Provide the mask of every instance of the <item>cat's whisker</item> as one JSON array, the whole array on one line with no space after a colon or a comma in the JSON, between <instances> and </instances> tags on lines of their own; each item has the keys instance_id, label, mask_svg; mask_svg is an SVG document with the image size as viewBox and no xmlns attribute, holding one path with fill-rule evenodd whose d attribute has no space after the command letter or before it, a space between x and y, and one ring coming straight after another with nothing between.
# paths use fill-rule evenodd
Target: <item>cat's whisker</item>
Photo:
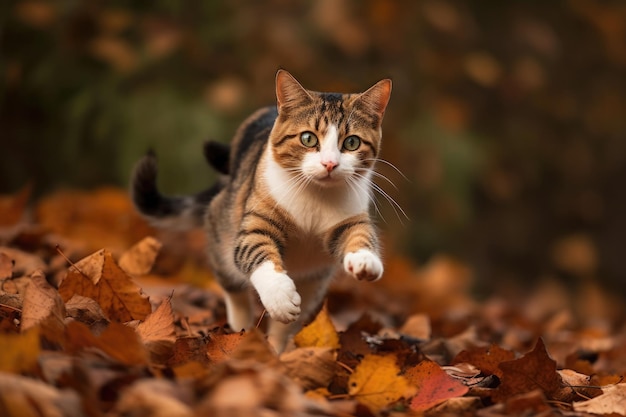
<instances>
[{"instance_id":1,"label":"cat's whisker","mask_svg":"<svg viewBox=\"0 0 626 417\"><path fill-rule=\"evenodd\" d=\"M387 200L394 211L399 221L403 224L402 216L403 217L408 220L411 220L406 213L398 203L381 187L369 178L361 174L355 173L355 176L366 180L372 189L379 193L383 197Z\"/></svg>"},{"instance_id":2,"label":"cat's whisker","mask_svg":"<svg viewBox=\"0 0 626 417\"><path fill-rule=\"evenodd\" d=\"M379 172L372 170L371 174L378 178L380 178L384 180L390 184L394 189L398 190L398 187L387 177Z\"/></svg>"},{"instance_id":3,"label":"cat's whisker","mask_svg":"<svg viewBox=\"0 0 626 417\"><path fill-rule=\"evenodd\" d=\"M351 177L347 177L347 183L351 190L357 194L361 193L366 193L370 201L374 207L375 211L379 217L383 220L386 224L387 222L379 207L378 202L376 198L362 183Z\"/></svg>"},{"instance_id":4,"label":"cat's whisker","mask_svg":"<svg viewBox=\"0 0 626 417\"><path fill-rule=\"evenodd\" d=\"M390 162L384 159L380 158L367 158L369 159L365 159L365 161L380 162L390 167L398 173L402 178L408 182L411 182L402 171L393 164Z\"/></svg>"}]
</instances>

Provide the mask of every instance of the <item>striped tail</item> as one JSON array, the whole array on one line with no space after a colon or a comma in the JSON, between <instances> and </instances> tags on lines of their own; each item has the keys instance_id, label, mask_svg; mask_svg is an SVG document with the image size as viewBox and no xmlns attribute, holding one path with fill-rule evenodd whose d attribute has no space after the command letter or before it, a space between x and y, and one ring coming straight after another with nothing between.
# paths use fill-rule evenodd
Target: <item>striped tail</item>
<instances>
[{"instance_id":1,"label":"striped tail","mask_svg":"<svg viewBox=\"0 0 626 417\"><path fill-rule=\"evenodd\" d=\"M202 226L205 211L207 206L212 199L223 187L223 181L219 181L211 187L195 195L183 196L167 196L162 194L157 187L157 159L155 153L150 151L134 166L131 182L131 194L132 200L138 211L152 222L156 227L175 230L185 230ZM208 145L205 145L205 156L207 156Z\"/></svg>"}]
</instances>

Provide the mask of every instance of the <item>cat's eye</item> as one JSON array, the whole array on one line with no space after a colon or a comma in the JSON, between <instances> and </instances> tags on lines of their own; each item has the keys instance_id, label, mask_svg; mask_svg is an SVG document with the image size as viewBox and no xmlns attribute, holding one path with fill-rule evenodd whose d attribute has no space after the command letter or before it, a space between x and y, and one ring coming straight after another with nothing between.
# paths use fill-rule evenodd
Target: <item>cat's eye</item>
<instances>
[{"instance_id":1,"label":"cat's eye","mask_svg":"<svg viewBox=\"0 0 626 417\"><path fill-rule=\"evenodd\" d=\"M307 131L303 132L300 136L301 143L305 146L310 148L314 147L318 145L318 139L314 133Z\"/></svg>"},{"instance_id":2,"label":"cat's eye","mask_svg":"<svg viewBox=\"0 0 626 417\"><path fill-rule=\"evenodd\" d=\"M361 141L359 137L354 135L351 135L344 140L343 144L343 148L349 151L354 151L358 149L361 143Z\"/></svg>"}]
</instances>

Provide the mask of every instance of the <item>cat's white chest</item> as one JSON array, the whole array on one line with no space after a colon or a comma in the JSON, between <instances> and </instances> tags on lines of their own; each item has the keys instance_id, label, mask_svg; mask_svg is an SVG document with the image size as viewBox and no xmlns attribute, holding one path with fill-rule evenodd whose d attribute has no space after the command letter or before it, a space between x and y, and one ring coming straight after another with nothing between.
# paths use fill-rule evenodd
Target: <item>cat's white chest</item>
<instances>
[{"instance_id":1,"label":"cat's white chest","mask_svg":"<svg viewBox=\"0 0 626 417\"><path fill-rule=\"evenodd\" d=\"M307 233L318 234L323 233L344 220L350 217L367 212L370 198L369 191L365 184L361 186L324 188L311 185L306 186L296 180L282 169L270 156L266 154L266 161L264 176L269 192L278 205L290 214L298 227Z\"/></svg>"}]
</instances>

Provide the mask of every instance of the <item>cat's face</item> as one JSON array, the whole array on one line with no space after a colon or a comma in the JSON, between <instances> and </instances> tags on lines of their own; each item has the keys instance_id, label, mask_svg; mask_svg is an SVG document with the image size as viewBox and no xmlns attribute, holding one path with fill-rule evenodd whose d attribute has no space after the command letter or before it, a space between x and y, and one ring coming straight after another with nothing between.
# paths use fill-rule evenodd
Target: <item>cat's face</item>
<instances>
[{"instance_id":1,"label":"cat's face","mask_svg":"<svg viewBox=\"0 0 626 417\"><path fill-rule=\"evenodd\" d=\"M367 178L379 154L381 138L381 124L391 90L391 80L382 80L363 94L349 94L319 93L306 90L287 72L279 71L276 82L279 114L270 138L274 160L289 174L307 184L315 184L322 187L333 187L344 186L354 180Z\"/></svg>"}]
</instances>

